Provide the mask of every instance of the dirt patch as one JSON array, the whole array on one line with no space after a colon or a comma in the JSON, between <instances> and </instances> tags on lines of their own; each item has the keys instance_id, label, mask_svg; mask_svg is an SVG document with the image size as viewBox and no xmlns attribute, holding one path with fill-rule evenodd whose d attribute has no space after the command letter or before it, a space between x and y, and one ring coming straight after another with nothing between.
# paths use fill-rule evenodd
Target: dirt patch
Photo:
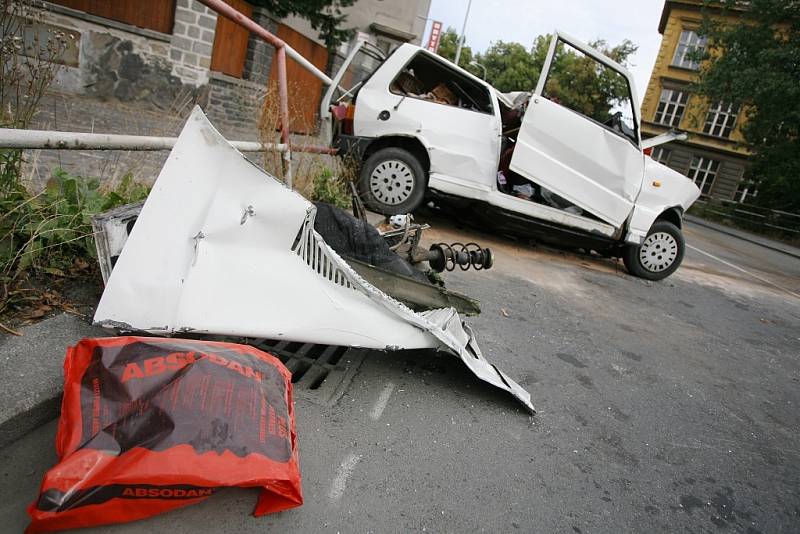
<instances>
[{"instance_id":1,"label":"dirt patch","mask_svg":"<svg viewBox=\"0 0 800 534\"><path fill-rule=\"evenodd\" d=\"M12 285L0 286L0 324L13 331L20 327L33 324L63 312L88 319L92 317L96 305L102 293L103 285L99 270L95 264L90 264L79 273L64 277L45 275L32 276L17 281ZM0 335L11 334L7 329L0 329Z\"/></svg>"}]
</instances>

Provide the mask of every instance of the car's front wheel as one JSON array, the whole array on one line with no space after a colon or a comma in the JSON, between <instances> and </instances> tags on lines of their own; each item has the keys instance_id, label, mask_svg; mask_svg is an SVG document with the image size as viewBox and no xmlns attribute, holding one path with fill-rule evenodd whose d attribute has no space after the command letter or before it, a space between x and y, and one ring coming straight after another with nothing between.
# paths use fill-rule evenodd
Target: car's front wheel
<instances>
[{"instance_id":1,"label":"car's front wheel","mask_svg":"<svg viewBox=\"0 0 800 534\"><path fill-rule=\"evenodd\" d=\"M416 157L404 148L389 147L378 150L367 159L362 166L359 181L359 191L363 200L367 207L384 215L393 215L413 212L423 201L427 182L424 169Z\"/></svg>"},{"instance_id":2,"label":"car's front wheel","mask_svg":"<svg viewBox=\"0 0 800 534\"><path fill-rule=\"evenodd\" d=\"M684 256L685 248L685 241L679 228L667 221L656 221L640 245L627 245L623 254L623 261L628 271L635 276L650 280L661 280L672 274L680 265Z\"/></svg>"}]
</instances>

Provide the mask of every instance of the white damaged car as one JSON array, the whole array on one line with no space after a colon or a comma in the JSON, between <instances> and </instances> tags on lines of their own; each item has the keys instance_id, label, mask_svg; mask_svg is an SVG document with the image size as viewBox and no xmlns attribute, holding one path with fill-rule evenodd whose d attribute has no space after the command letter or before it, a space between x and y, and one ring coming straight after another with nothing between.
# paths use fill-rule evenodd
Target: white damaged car
<instances>
[{"instance_id":1,"label":"white damaged car","mask_svg":"<svg viewBox=\"0 0 800 534\"><path fill-rule=\"evenodd\" d=\"M668 139L642 141L634 78L625 68L584 43L556 31L536 87L512 101L484 81L425 49L405 43L386 58L363 41L354 46L322 102L320 112L333 146L360 164L359 192L369 208L385 214L411 213L427 200L459 212L460 216L494 230L597 251L604 255L622 257L629 272L644 279L661 280L675 271L683 259L685 244L681 231L682 216L701 193L691 180L646 156L647 149ZM580 111L565 98L576 90L559 94L565 83L580 83L562 72L571 64L562 58L586 62L615 91L596 112Z\"/></svg>"}]
</instances>

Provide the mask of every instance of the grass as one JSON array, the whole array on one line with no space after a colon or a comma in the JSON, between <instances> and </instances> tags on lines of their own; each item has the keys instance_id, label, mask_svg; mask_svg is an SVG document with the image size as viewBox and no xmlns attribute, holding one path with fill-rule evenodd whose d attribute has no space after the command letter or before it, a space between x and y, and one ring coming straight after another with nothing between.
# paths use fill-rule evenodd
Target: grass
<instances>
[{"instance_id":1,"label":"grass","mask_svg":"<svg viewBox=\"0 0 800 534\"><path fill-rule=\"evenodd\" d=\"M0 193L0 315L41 305L42 298L58 300L44 289L47 277L67 279L92 273L96 262L96 252L91 217L109 209L146 198L150 187L135 182L129 174L114 188L103 187L98 179L70 175L62 169L56 169L42 192L33 194L17 182L6 183ZM42 283L32 284L35 279Z\"/></svg>"},{"instance_id":2,"label":"grass","mask_svg":"<svg viewBox=\"0 0 800 534\"><path fill-rule=\"evenodd\" d=\"M319 138L318 135L304 135L292 134L292 144L295 149L292 155L293 188L309 200L326 202L347 210L351 205L351 189L349 183L356 178L356 168L352 163L330 155L304 153L301 148L309 146L327 145L328 140ZM271 85L265 93L258 127L261 141L265 143L280 143L280 122L277 85ZM305 122L297 101L290 98L289 103L290 120L295 131L314 132L316 128L316 122ZM266 171L283 180L285 176L281 152L264 152L263 164ZM301 94L301 90L290 83L289 94Z\"/></svg>"}]
</instances>

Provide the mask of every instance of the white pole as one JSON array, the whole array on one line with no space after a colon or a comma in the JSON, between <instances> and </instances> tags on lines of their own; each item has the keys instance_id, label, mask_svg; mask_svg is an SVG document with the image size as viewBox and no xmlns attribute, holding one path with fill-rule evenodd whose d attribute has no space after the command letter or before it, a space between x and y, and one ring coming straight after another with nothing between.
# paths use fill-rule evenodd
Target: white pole
<instances>
[{"instance_id":1,"label":"white pole","mask_svg":"<svg viewBox=\"0 0 800 534\"><path fill-rule=\"evenodd\" d=\"M472 0L469 0L462 28L461 34L459 38L454 64L458 65L459 63L461 51L465 40L465 31L470 11Z\"/></svg>"},{"instance_id":2,"label":"white pole","mask_svg":"<svg viewBox=\"0 0 800 534\"><path fill-rule=\"evenodd\" d=\"M323 83L329 86L332 82L331 78L318 69L316 66L311 63L303 56L287 44L285 47L287 56L298 63L316 77Z\"/></svg>"},{"instance_id":3,"label":"white pole","mask_svg":"<svg viewBox=\"0 0 800 534\"><path fill-rule=\"evenodd\" d=\"M89 150L113 150L146 151L171 150L178 138L172 137L162 137L146 136L53 131L12 129L0 129L0 148L25 149ZM255 152L265 150L273 150L286 153L288 147L284 144L278 144L241 141L231 141L232 145L239 150L245 152Z\"/></svg>"}]
</instances>

